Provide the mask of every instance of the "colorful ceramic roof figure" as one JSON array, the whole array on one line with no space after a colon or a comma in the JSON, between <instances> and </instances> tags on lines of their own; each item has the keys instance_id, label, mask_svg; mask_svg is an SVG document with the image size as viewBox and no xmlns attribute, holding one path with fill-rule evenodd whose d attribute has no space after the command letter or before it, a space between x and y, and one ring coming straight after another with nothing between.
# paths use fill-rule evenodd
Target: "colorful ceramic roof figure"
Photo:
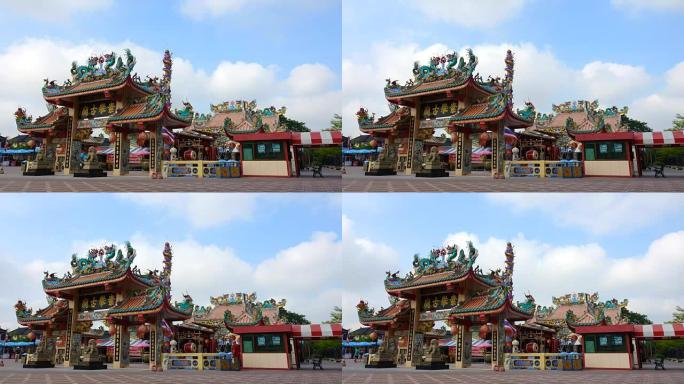
<instances>
[{"instance_id":1,"label":"colorful ceramic roof figure","mask_svg":"<svg viewBox=\"0 0 684 384\"><path fill-rule=\"evenodd\" d=\"M529 131L534 131L561 136L560 143L569 142L568 138L572 138L577 134L596 133L627 132L628 128L622 124L622 116L626 115L628 111L627 107L619 109L615 106L604 109L599 108L599 100L590 101L585 100L568 101L558 105L552 105L553 113L546 114L536 113L535 122L533 127L528 128Z\"/></svg>"},{"instance_id":2,"label":"colorful ceramic roof figure","mask_svg":"<svg viewBox=\"0 0 684 384\"><path fill-rule=\"evenodd\" d=\"M426 259L414 254L413 270L401 278L398 272L386 272L385 288L390 297L391 307L375 312L363 299L357 306L359 319L362 324L375 327L404 321L408 314L410 300L418 298L423 302L419 305L423 312L446 311L439 317L446 318L461 318L478 315L499 314L510 320L525 320L531 318L535 310L534 299L531 295L526 295L526 302L514 304L512 292L513 288L512 277L514 262L513 246L508 243L505 253L506 258L504 270L492 270L485 275L475 263L479 253L470 241L464 250L454 245L432 250Z\"/></svg>"},{"instance_id":3,"label":"colorful ceramic roof figure","mask_svg":"<svg viewBox=\"0 0 684 384\"><path fill-rule=\"evenodd\" d=\"M216 297L210 297L210 306L194 306L192 318L185 322L198 325L221 329L229 328L235 326L242 326L263 324L265 325L284 324L279 315L280 309L285 307L287 300L276 301L275 299L271 299L264 301L258 301L255 293L248 294L244 293L231 293Z\"/></svg>"},{"instance_id":4,"label":"colorful ceramic roof figure","mask_svg":"<svg viewBox=\"0 0 684 384\"><path fill-rule=\"evenodd\" d=\"M359 127L362 132L384 137L396 130L404 130L409 127L411 118L406 107L421 106L418 115L421 120L420 129L446 128L451 125L459 125L492 121L503 121L505 126L513 128L524 128L532 125L535 117L533 104L527 103L526 109L514 111L512 107L513 94L512 89L514 62L512 52L508 49L505 61L505 79L490 76L485 82L475 71L478 61L472 50L468 49L465 57L460 57L454 52L443 56L433 57L426 66L415 61L413 71L414 77L401 86L396 80L386 79L385 96L390 104L390 114L377 120L363 107L357 113Z\"/></svg>"},{"instance_id":5,"label":"colorful ceramic roof figure","mask_svg":"<svg viewBox=\"0 0 684 384\"><path fill-rule=\"evenodd\" d=\"M132 268L132 264L136 254L130 243L126 242L126 255L114 245L91 249L86 257L80 258L75 254L72 255L71 264L72 270L66 273L61 278L53 274L46 274L42 283L45 291L48 295L63 297L71 297L80 289L96 286L102 286L106 284L110 286L116 285L129 289L145 289L153 286L158 280L158 276L151 272L145 275L141 274L136 267Z\"/></svg>"},{"instance_id":6,"label":"colorful ceramic roof figure","mask_svg":"<svg viewBox=\"0 0 684 384\"><path fill-rule=\"evenodd\" d=\"M589 294L585 293L573 293L558 297L552 297L553 305L548 307L544 306L537 306L534 314L534 318L527 322L551 326L561 329L561 333L569 333L568 327L595 325L604 323L617 325L626 323L622 316L622 309L628 305L628 300L619 301L615 299L600 302L598 293Z\"/></svg>"},{"instance_id":7,"label":"colorful ceramic roof figure","mask_svg":"<svg viewBox=\"0 0 684 384\"><path fill-rule=\"evenodd\" d=\"M59 85L54 81L46 79L42 90L45 99L56 104L66 101L74 100L75 97L104 92L123 91L130 96L136 97L149 95L160 90L158 79L148 77L147 82L142 82L136 75L131 74L137 60L127 48L124 53L126 63L124 64L122 57L118 57L114 52L89 58L85 65L78 65L76 61L72 62L71 72L72 78Z\"/></svg>"}]
</instances>

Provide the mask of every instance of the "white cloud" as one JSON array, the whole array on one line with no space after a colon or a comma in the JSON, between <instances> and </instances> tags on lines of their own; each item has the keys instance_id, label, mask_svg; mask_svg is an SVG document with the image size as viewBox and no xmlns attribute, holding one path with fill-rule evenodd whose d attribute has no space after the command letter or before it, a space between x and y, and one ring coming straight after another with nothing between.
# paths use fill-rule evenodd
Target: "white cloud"
<instances>
[{"instance_id":1,"label":"white cloud","mask_svg":"<svg viewBox=\"0 0 684 384\"><path fill-rule=\"evenodd\" d=\"M229 13L235 12L241 9L244 5L250 2L246 0L184 0L180 6L181 13L193 19L200 20L209 17L217 17Z\"/></svg>"},{"instance_id":2,"label":"white cloud","mask_svg":"<svg viewBox=\"0 0 684 384\"><path fill-rule=\"evenodd\" d=\"M234 99L256 99L259 106L287 106L288 117L305 122L313 131L328 127L334 113L339 113L341 93L335 83L335 74L323 64L304 64L294 67L285 79L279 77L280 68L276 65L237 61L222 61L210 72L195 67L192 62L182 57L174 56L172 91L174 106L180 106L182 101L190 101L197 112L209 112L209 104ZM112 44L99 41L89 41L78 44L50 39L29 38L11 45L0 51L0 66L7 69L0 74L0 85L4 91L0 96L0 116L7 116L0 125L0 134L12 136L18 134L12 116L18 106L26 107L29 114L37 117L47 112L41 92L44 77L60 82L70 78L69 69L73 60L82 62L88 57L111 51L122 53L125 48L130 48L137 59L136 71L143 79L147 76L161 76L162 62L162 52L157 52L127 41Z\"/></svg>"},{"instance_id":3,"label":"white cloud","mask_svg":"<svg viewBox=\"0 0 684 384\"><path fill-rule=\"evenodd\" d=\"M523 10L526 0L462 0L458 1L446 0L428 0L420 2L406 1L404 3L433 20L443 21L448 23L466 27L484 28L491 27L504 21L513 18Z\"/></svg>"},{"instance_id":4,"label":"white cloud","mask_svg":"<svg viewBox=\"0 0 684 384\"><path fill-rule=\"evenodd\" d=\"M342 218L343 236L343 268L338 272L338 277L343 283L344 290L342 294L343 323L346 328L354 329L360 327L358 320L356 306L360 299L368 300L372 305L379 309L381 305L388 306L387 296L384 289L385 271L390 270L395 271L400 269L401 260L399 253L389 245L369 239L355 232L354 223L344 214Z\"/></svg>"},{"instance_id":5,"label":"white cloud","mask_svg":"<svg viewBox=\"0 0 684 384\"><path fill-rule=\"evenodd\" d=\"M303 0L283 2L276 0L182 0L179 10L185 16L196 21L201 21L207 19L216 19L228 14L233 14L242 11L248 7L259 8L260 10L266 8L272 8L280 6L285 6L291 9L297 9L306 11L323 6L327 2L318 0Z\"/></svg>"},{"instance_id":6,"label":"white cloud","mask_svg":"<svg viewBox=\"0 0 684 384\"><path fill-rule=\"evenodd\" d=\"M338 278L341 243L333 233L314 233L311 238L284 250L275 255L255 264L249 262L249 255L237 255L233 249L209 244L203 244L194 240L170 241L173 249L172 286L173 300L180 300L183 293L189 293L197 305L209 305L209 297L231 292L256 292L259 300L265 300L272 297L278 300L284 298L288 300L287 309L305 315L313 322L327 321L333 306L340 305L341 292ZM27 255L8 255L0 252L0 263L3 267L3 283L13 294L0 296L0 327L12 329L17 326L13 306L18 298L25 300L35 310L46 306L40 283L45 270L61 274L69 270L69 253L63 255L63 261L50 262L32 256L30 263ZM149 240L143 235L137 234L130 239L138 254L134 263L142 271L161 269L163 244ZM105 239L75 241L72 245L72 251L82 257L89 249L117 242Z\"/></svg>"},{"instance_id":7,"label":"white cloud","mask_svg":"<svg viewBox=\"0 0 684 384\"><path fill-rule=\"evenodd\" d=\"M4 9L8 9L22 17L26 16L45 21L63 21L71 18L74 14L107 10L112 6L113 0L24 0L20 1L6 0L0 0L0 6Z\"/></svg>"},{"instance_id":8,"label":"white cloud","mask_svg":"<svg viewBox=\"0 0 684 384\"><path fill-rule=\"evenodd\" d=\"M256 195L242 193L224 194L193 193L164 195L162 199L159 194L149 193L145 194L119 194L118 197L144 207L153 208L157 214L165 215L170 219L184 223L188 222L192 227L201 229L213 227L233 221L248 220L252 218L256 205Z\"/></svg>"},{"instance_id":9,"label":"white cloud","mask_svg":"<svg viewBox=\"0 0 684 384\"><path fill-rule=\"evenodd\" d=\"M647 227L652 224L660 222L672 216L680 215L684 209L681 204L681 199L675 194L597 194L590 199L586 199L574 194L542 194L527 193L523 194L488 194L487 199L516 213L523 213L536 212L552 219L557 226L564 227L570 227L597 234L622 233L628 233ZM638 212L647 212L647 215L642 215ZM562 211L557 207L563 207Z\"/></svg>"},{"instance_id":10,"label":"white cloud","mask_svg":"<svg viewBox=\"0 0 684 384\"><path fill-rule=\"evenodd\" d=\"M684 96L684 65L677 65L665 75L666 85L662 92L648 96L660 78L651 76L643 67L619 63L593 61L585 64L580 68L574 68L564 63L548 48L540 48L531 43L503 44L485 44L472 47L479 60L477 71L486 79L489 75L504 77L504 59L507 49L512 49L515 60L514 87L514 101L517 108L527 101L532 101L539 112L550 112L551 106L568 100L584 99L589 100L599 99L602 106L629 106L632 117L645 120L653 129L660 130L670 127L676 108L681 107ZM440 42L423 48L415 43L404 44L380 42L343 57L343 101L344 133L353 137L359 134L355 114L361 105L380 116L388 113L387 104L383 93L384 81L388 77L403 82L412 77L411 66L414 61L426 62L431 56L445 54L450 48ZM458 54L463 55L466 47L462 47Z\"/></svg>"},{"instance_id":11,"label":"white cloud","mask_svg":"<svg viewBox=\"0 0 684 384\"><path fill-rule=\"evenodd\" d=\"M665 73L664 80L664 85L660 91L641 98L636 99L630 106L630 116L640 120L647 121L650 127L656 130L663 130L672 127L672 123L677 113L684 114L684 60L675 65Z\"/></svg>"},{"instance_id":12,"label":"white cloud","mask_svg":"<svg viewBox=\"0 0 684 384\"><path fill-rule=\"evenodd\" d=\"M684 1L680 0L610 0L613 7L635 14L642 10L663 11L680 11L684 10Z\"/></svg>"}]
</instances>

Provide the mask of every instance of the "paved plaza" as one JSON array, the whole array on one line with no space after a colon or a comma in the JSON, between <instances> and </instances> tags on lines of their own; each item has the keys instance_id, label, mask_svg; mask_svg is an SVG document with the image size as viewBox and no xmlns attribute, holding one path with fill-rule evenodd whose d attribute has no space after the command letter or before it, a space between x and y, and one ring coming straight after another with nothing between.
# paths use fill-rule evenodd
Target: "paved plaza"
<instances>
[{"instance_id":1,"label":"paved plaza","mask_svg":"<svg viewBox=\"0 0 684 384\"><path fill-rule=\"evenodd\" d=\"M0 174L0 192L340 192L342 179L339 171L325 169L323 178L318 177L314 178L309 174L303 173L301 177L291 178L267 177L246 177L231 179L213 179L171 178L160 180L151 179L146 172L132 172L129 176L115 177L110 175L105 178L93 178L87 179L61 175L47 176L23 176L19 167L5 167L5 174Z\"/></svg>"},{"instance_id":2,"label":"paved plaza","mask_svg":"<svg viewBox=\"0 0 684 384\"><path fill-rule=\"evenodd\" d=\"M481 364L471 368L460 370L422 371L406 368L378 369L366 369L352 363L345 368L342 375L342 384L445 384L449 383L486 384L517 384L557 383L561 384L574 383L579 384L590 383L613 384L655 384L684 383L684 368L671 368L665 371L649 369L627 371L605 370L563 371L541 371L519 370L500 372L495 372Z\"/></svg>"},{"instance_id":3,"label":"paved plaza","mask_svg":"<svg viewBox=\"0 0 684 384\"><path fill-rule=\"evenodd\" d=\"M209 384L220 383L299 384L337 384L341 382L342 373L339 369L335 370L297 370L287 371L265 370L219 371L180 371L150 372L146 366L141 365L124 369L100 371L77 371L68 368L38 369L24 369L12 361L5 360L6 367L0 369L0 384L129 384Z\"/></svg>"},{"instance_id":4,"label":"paved plaza","mask_svg":"<svg viewBox=\"0 0 684 384\"><path fill-rule=\"evenodd\" d=\"M672 172L665 178L656 178L651 175L645 175L639 178L591 177L571 179L555 178L540 179L536 178L511 178L504 180L497 180L488 175L473 175L465 177L425 178L404 175L384 176L365 176L361 167L347 167L342 182L342 192L349 192L680 192L684 191L684 172Z\"/></svg>"}]
</instances>

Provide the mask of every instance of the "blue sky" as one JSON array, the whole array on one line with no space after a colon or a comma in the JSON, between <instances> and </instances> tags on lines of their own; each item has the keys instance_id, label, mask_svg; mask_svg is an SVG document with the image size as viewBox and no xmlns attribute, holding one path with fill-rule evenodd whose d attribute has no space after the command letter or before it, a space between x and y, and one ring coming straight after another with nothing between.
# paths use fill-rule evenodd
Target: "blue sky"
<instances>
[{"instance_id":1,"label":"blue sky","mask_svg":"<svg viewBox=\"0 0 684 384\"><path fill-rule=\"evenodd\" d=\"M342 115L349 121L344 131L352 136L358 134L353 118L360 104L380 114L387 112L382 91L386 77L403 81L410 78L413 61L427 61L430 56L444 54L455 50L462 54L466 47L472 47L479 58L478 70L486 79L488 75L503 76L503 59L506 49L512 49L516 60L514 83L515 102L533 101L538 111L551 112L551 105L570 100L599 99L603 108L614 105L630 107L630 117L646 121L655 131L669 128L676 113L684 113L684 85L680 80L684 75L683 41L674 37L684 35L681 19L684 14L684 2L677 0L550 0L464 0L460 1L432 0L417 2L402 0L371 2L351 0L343 2L343 42L342 46L345 102Z\"/></svg>"},{"instance_id":2,"label":"blue sky","mask_svg":"<svg viewBox=\"0 0 684 384\"><path fill-rule=\"evenodd\" d=\"M484 271L503 266L505 243L511 240L516 250L514 281L516 299L523 301L523 293L531 293L541 305L551 305L551 297L574 292L598 292L603 300L615 298L630 300L630 309L646 314L655 322L670 320L676 306L684 303L684 287L680 275L684 269L684 197L679 194L488 194L462 193L456 194L343 194L343 250L345 267L343 305L346 327L358 326L354 305L363 297L377 308L388 305L383 285L384 272L400 270L402 275L410 270L413 254L418 253L425 258L431 249L449 244L464 247L467 240L473 241L480 252L478 262Z\"/></svg>"},{"instance_id":3,"label":"blue sky","mask_svg":"<svg viewBox=\"0 0 684 384\"><path fill-rule=\"evenodd\" d=\"M339 271L341 228L340 217L341 197L336 194L112 194L1 194L3 230L0 257L3 273L3 286L8 287L0 297L0 328L16 327L12 306L18 298L25 299L35 310L46 305L40 282L45 270L61 275L68 271L72 252L84 257L88 249L129 240L137 251L136 263L142 271L161 268L163 243L169 240L174 250L172 284L174 298L178 299L182 293L190 293L197 304L209 305L209 297L231 292L256 292L260 299L285 298L288 302L288 309L305 315L313 322L327 321L332 306L340 304L341 293L336 275Z\"/></svg>"},{"instance_id":4,"label":"blue sky","mask_svg":"<svg viewBox=\"0 0 684 384\"><path fill-rule=\"evenodd\" d=\"M121 0L24 0L20 1L0 0L0 67L5 69L0 75L0 117L0 134L13 136L17 133L12 114L20 105L36 118L46 113L40 89L44 78L53 79L60 83L70 77L69 70L72 60L83 64L89 56L112 52L121 55L125 48L130 48L137 61L135 70L143 80L147 75L161 77L161 56L167 48L173 53L172 101L177 108L184 101L190 101L197 112L209 112L209 105L229 100L256 100L259 107L287 106L287 117L305 122L312 131L327 128L333 115L341 110L341 0L296 0L284 2L273 0L155 0L143 1Z\"/></svg>"},{"instance_id":5,"label":"blue sky","mask_svg":"<svg viewBox=\"0 0 684 384\"><path fill-rule=\"evenodd\" d=\"M223 60L274 63L286 71L304 62L320 62L339 73L340 55L339 42L341 38L340 0L272 2L256 2L242 5L239 10L212 17L194 18L182 13L183 2L178 0L165 1L159 0L146 1L118 0L103 9L90 12L74 11L74 15L66 20L50 21L25 13L20 10L0 13L1 30L0 45L9 45L27 36L79 41L90 39L108 40L113 42L128 40L157 51L170 49L176 54L190 60L200 68L210 71Z\"/></svg>"}]
</instances>

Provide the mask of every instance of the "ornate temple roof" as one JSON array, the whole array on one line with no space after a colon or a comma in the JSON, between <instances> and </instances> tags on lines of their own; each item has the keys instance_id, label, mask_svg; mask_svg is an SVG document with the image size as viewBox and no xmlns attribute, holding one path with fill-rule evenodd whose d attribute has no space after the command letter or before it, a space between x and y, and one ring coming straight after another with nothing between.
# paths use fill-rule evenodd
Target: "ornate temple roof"
<instances>
[{"instance_id":1,"label":"ornate temple roof","mask_svg":"<svg viewBox=\"0 0 684 384\"><path fill-rule=\"evenodd\" d=\"M391 99L399 97L424 95L436 92L443 92L447 90L456 91L470 86L484 95L491 95L503 89L502 82L490 78L489 83L482 82L478 75L473 76L478 60L471 49L467 50L468 61L466 62L464 57L459 58L455 52L442 56L433 57L427 65L421 65L416 60L412 71L415 77L407 81L403 86L387 78L387 84L384 90L386 98Z\"/></svg>"},{"instance_id":2,"label":"ornate temple roof","mask_svg":"<svg viewBox=\"0 0 684 384\"><path fill-rule=\"evenodd\" d=\"M27 116L24 108L19 107L15 113L15 120L17 125L17 129L21 132L27 134L33 133L37 131L44 131L64 127L66 128L66 124L68 120L68 108L64 107L58 107L50 106L47 114L38 118L34 121L31 116Z\"/></svg>"},{"instance_id":3,"label":"ornate temple roof","mask_svg":"<svg viewBox=\"0 0 684 384\"><path fill-rule=\"evenodd\" d=\"M624 107L620 110L615 106L604 109L600 109L598 99L591 102L584 100L578 101L570 101L557 105L552 105L553 113L546 114L538 113L534 116L535 124L530 129L543 132L567 134L571 135L588 133L609 132L623 132L628 130L623 126L621 117L627 113L628 108Z\"/></svg>"},{"instance_id":4,"label":"ornate temple roof","mask_svg":"<svg viewBox=\"0 0 684 384\"><path fill-rule=\"evenodd\" d=\"M135 58L127 48L125 52L126 63L113 52L99 56L94 56L88 59L87 64L79 66L75 60L72 64L71 71L72 78L59 85L54 81L45 80L45 84L42 90L44 98L49 101L61 98L79 96L102 92L119 90L127 87L133 94L142 95L148 95L159 91L160 84L153 78L149 78L147 82L142 82L136 76L130 77L136 62Z\"/></svg>"},{"instance_id":5,"label":"ornate temple roof","mask_svg":"<svg viewBox=\"0 0 684 384\"><path fill-rule=\"evenodd\" d=\"M368 307L368 305L365 301L361 300L357 307L359 319L362 324L367 325L376 325L394 321L403 316L408 316L410 313L410 301L405 299L398 299L394 298L393 301L389 307L385 309L381 308L377 313L374 309Z\"/></svg>"},{"instance_id":6,"label":"ornate temple roof","mask_svg":"<svg viewBox=\"0 0 684 384\"><path fill-rule=\"evenodd\" d=\"M409 107L400 107L394 104L390 104L391 112L387 115L375 120L374 116L368 116L368 110L362 108L356 113L360 130L365 133L372 133L384 130L389 130L401 125L409 124L411 120L410 111Z\"/></svg>"},{"instance_id":7,"label":"ornate temple roof","mask_svg":"<svg viewBox=\"0 0 684 384\"><path fill-rule=\"evenodd\" d=\"M75 290L92 286L122 283L132 287L143 288L151 287L158 282L158 276L153 274L143 275L136 268L131 269L132 263L135 258L135 251L127 241L126 246L126 255L119 249L112 245L101 248L91 249L86 257L78 258L76 254L72 255L71 263L72 270L68 272L62 277L57 277L54 273L50 274L46 273L45 277L42 283L45 292L49 294L56 294L62 291Z\"/></svg>"},{"instance_id":8,"label":"ornate temple roof","mask_svg":"<svg viewBox=\"0 0 684 384\"><path fill-rule=\"evenodd\" d=\"M552 297L553 305L548 307L544 306L537 306L535 311L534 318L527 322L558 327L596 325L604 322L608 324L622 324L626 322L621 315L622 309L628 305L627 299L620 302L615 299L602 302L599 299L598 293L589 294L585 293L573 293L558 297Z\"/></svg>"},{"instance_id":9,"label":"ornate temple roof","mask_svg":"<svg viewBox=\"0 0 684 384\"><path fill-rule=\"evenodd\" d=\"M513 246L509 242L505 254L506 258L504 271L499 270L484 274L474 265L479 253L469 241L467 247L467 256L464 249L459 250L455 245L432 250L427 258L421 258L416 254L413 261L414 270L402 278L398 276L399 272L386 272L385 288L390 295L403 297L391 299L391 307L375 312L363 299L357 306L360 322L365 325L381 325L397 322L400 316L404 316L408 308L409 300L403 298L412 296L408 291L442 286L445 292L453 291L457 284L468 281L475 284L463 292L465 297L460 298L456 295L439 294L434 298L435 305L430 307L426 301L427 309L448 309L448 317L457 318L485 314L501 314L510 320L526 320L534 314L534 298L528 294L526 302L514 304L512 298L512 276L514 260Z\"/></svg>"},{"instance_id":10,"label":"ornate temple roof","mask_svg":"<svg viewBox=\"0 0 684 384\"><path fill-rule=\"evenodd\" d=\"M53 322L62 318L66 318L68 310L68 300L57 300L48 296L48 306L33 313L32 309L26 307L26 305L23 301L19 300L15 306L17 321L21 325L26 326Z\"/></svg>"},{"instance_id":11,"label":"ornate temple roof","mask_svg":"<svg viewBox=\"0 0 684 384\"><path fill-rule=\"evenodd\" d=\"M453 93L464 92L468 89L467 94L473 99L473 103L465 106L454 100L448 102L426 103L423 107L423 116L429 117L421 120L420 128L430 129L447 127L449 123L464 124L503 120L505 125L512 128L528 127L533 124L534 117L528 110L514 111L512 107L513 55L509 49L505 60L506 74L504 79L490 77L487 81L482 81L479 74L473 75L478 59L469 48L467 54L468 58L467 62L462 56L460 60L455 52L444 56L433 57L428 65L421 65L415 61L413 70L414 78L406 82L403 86L388 78L385 90L385 96L390 103L405 104L402 99L429 95L435 93L446 93L451 97ZM406 122L395 117L401 110L391 106L391 113L377 120L362 107L357 114L357 119L361 130L367 133L380 132L393 129ZM432 108L441 112L432 114L428 113ZM407 119L411 117L405 113L401 116Z\"/></svg>"},{"instance_id":12,"label":"ornate temple roof","mask_svg":"<svg viewBox=\"0 0 684 384\"><path fill-rule=\"evenodd\" d=\"M192 121L192 125L185 130L187 131L216 137L220 145L227 143L233 135L255 133L264 133L287 132L287 128L281 123L281 117L287 112L285 107L277 109L273 106L261 109L256 107L256 100L248 101L238 100L236 101L227 101L216 105L210 104L211 113L201 114L193 111L193 106L188 102L184 102L184 108L175 111L176 115Z\"/></svg>"},{"instance_id":13,"label":"ornate temple roof","mask_svg":"<svg viewBox=\"0 0 684 384\"><path fill-rule=\"evenodd\" d=\"M187 320L192 314L192 309L184 307L180 304L176 303L172 305L169 301L171 295L163 286L159 285L148 289L142 294L130 297L119 303L108 310L108 315L114 317L118 317L135 315L158 314L162 314L165 319L173 321L176 320Z\"/></svg>"},{"instance_id":14,"label":"ornate temple roof","mask_svg":"<svg viewBox=\"0 0 684 384\"><path fill-rule=\"evenodd\" d=\"M456 246L450 246L443 248L431 250L429 256L421 259L418 254L414 255L413 265L414 270L406 274L403 278L398 276L398 272L393 274L388 272L385 281L386 292L394 294L407 289L416 289L470 280L484 287L493 287L497 285L497 280L503 277L493 272L489 275L482 274L479 268L474 264L478 254L472 243L468 242L468 255L466 256L464 248L459 250Z\"/></svg>"},{"instance_id":15,"label":"ornate temple roof","mask_svg":"<svg viewBox=\"0 0 684 384\"><path fill-rule=\"evenodd\" d=\"M169 110L170 100L160 93L148 96L145 100L141 102L128 105L108 118L108 124L118 124L159 121L164 126L170 128L181 128L186 127L191 124L192 120L181 117Z\"/></svg>"},{"instance_id":16,"label":"ornate temple roof","mask_svg":"<svg viewBox=\"0 0 684 384\"><path fill-rule=\"evenodd\" d=\"M256 298L256 293L247 294L243 293L231 293L216 297L210 297L210 306L197 306L192 307L192 299L190 298L190 305L192 309L192 318L186 322L215 328L264 324L283 324L278 311L286 305L286 300L282 300L278 302L274 299L259 301Z\"/></svg>"}]
</instances>

